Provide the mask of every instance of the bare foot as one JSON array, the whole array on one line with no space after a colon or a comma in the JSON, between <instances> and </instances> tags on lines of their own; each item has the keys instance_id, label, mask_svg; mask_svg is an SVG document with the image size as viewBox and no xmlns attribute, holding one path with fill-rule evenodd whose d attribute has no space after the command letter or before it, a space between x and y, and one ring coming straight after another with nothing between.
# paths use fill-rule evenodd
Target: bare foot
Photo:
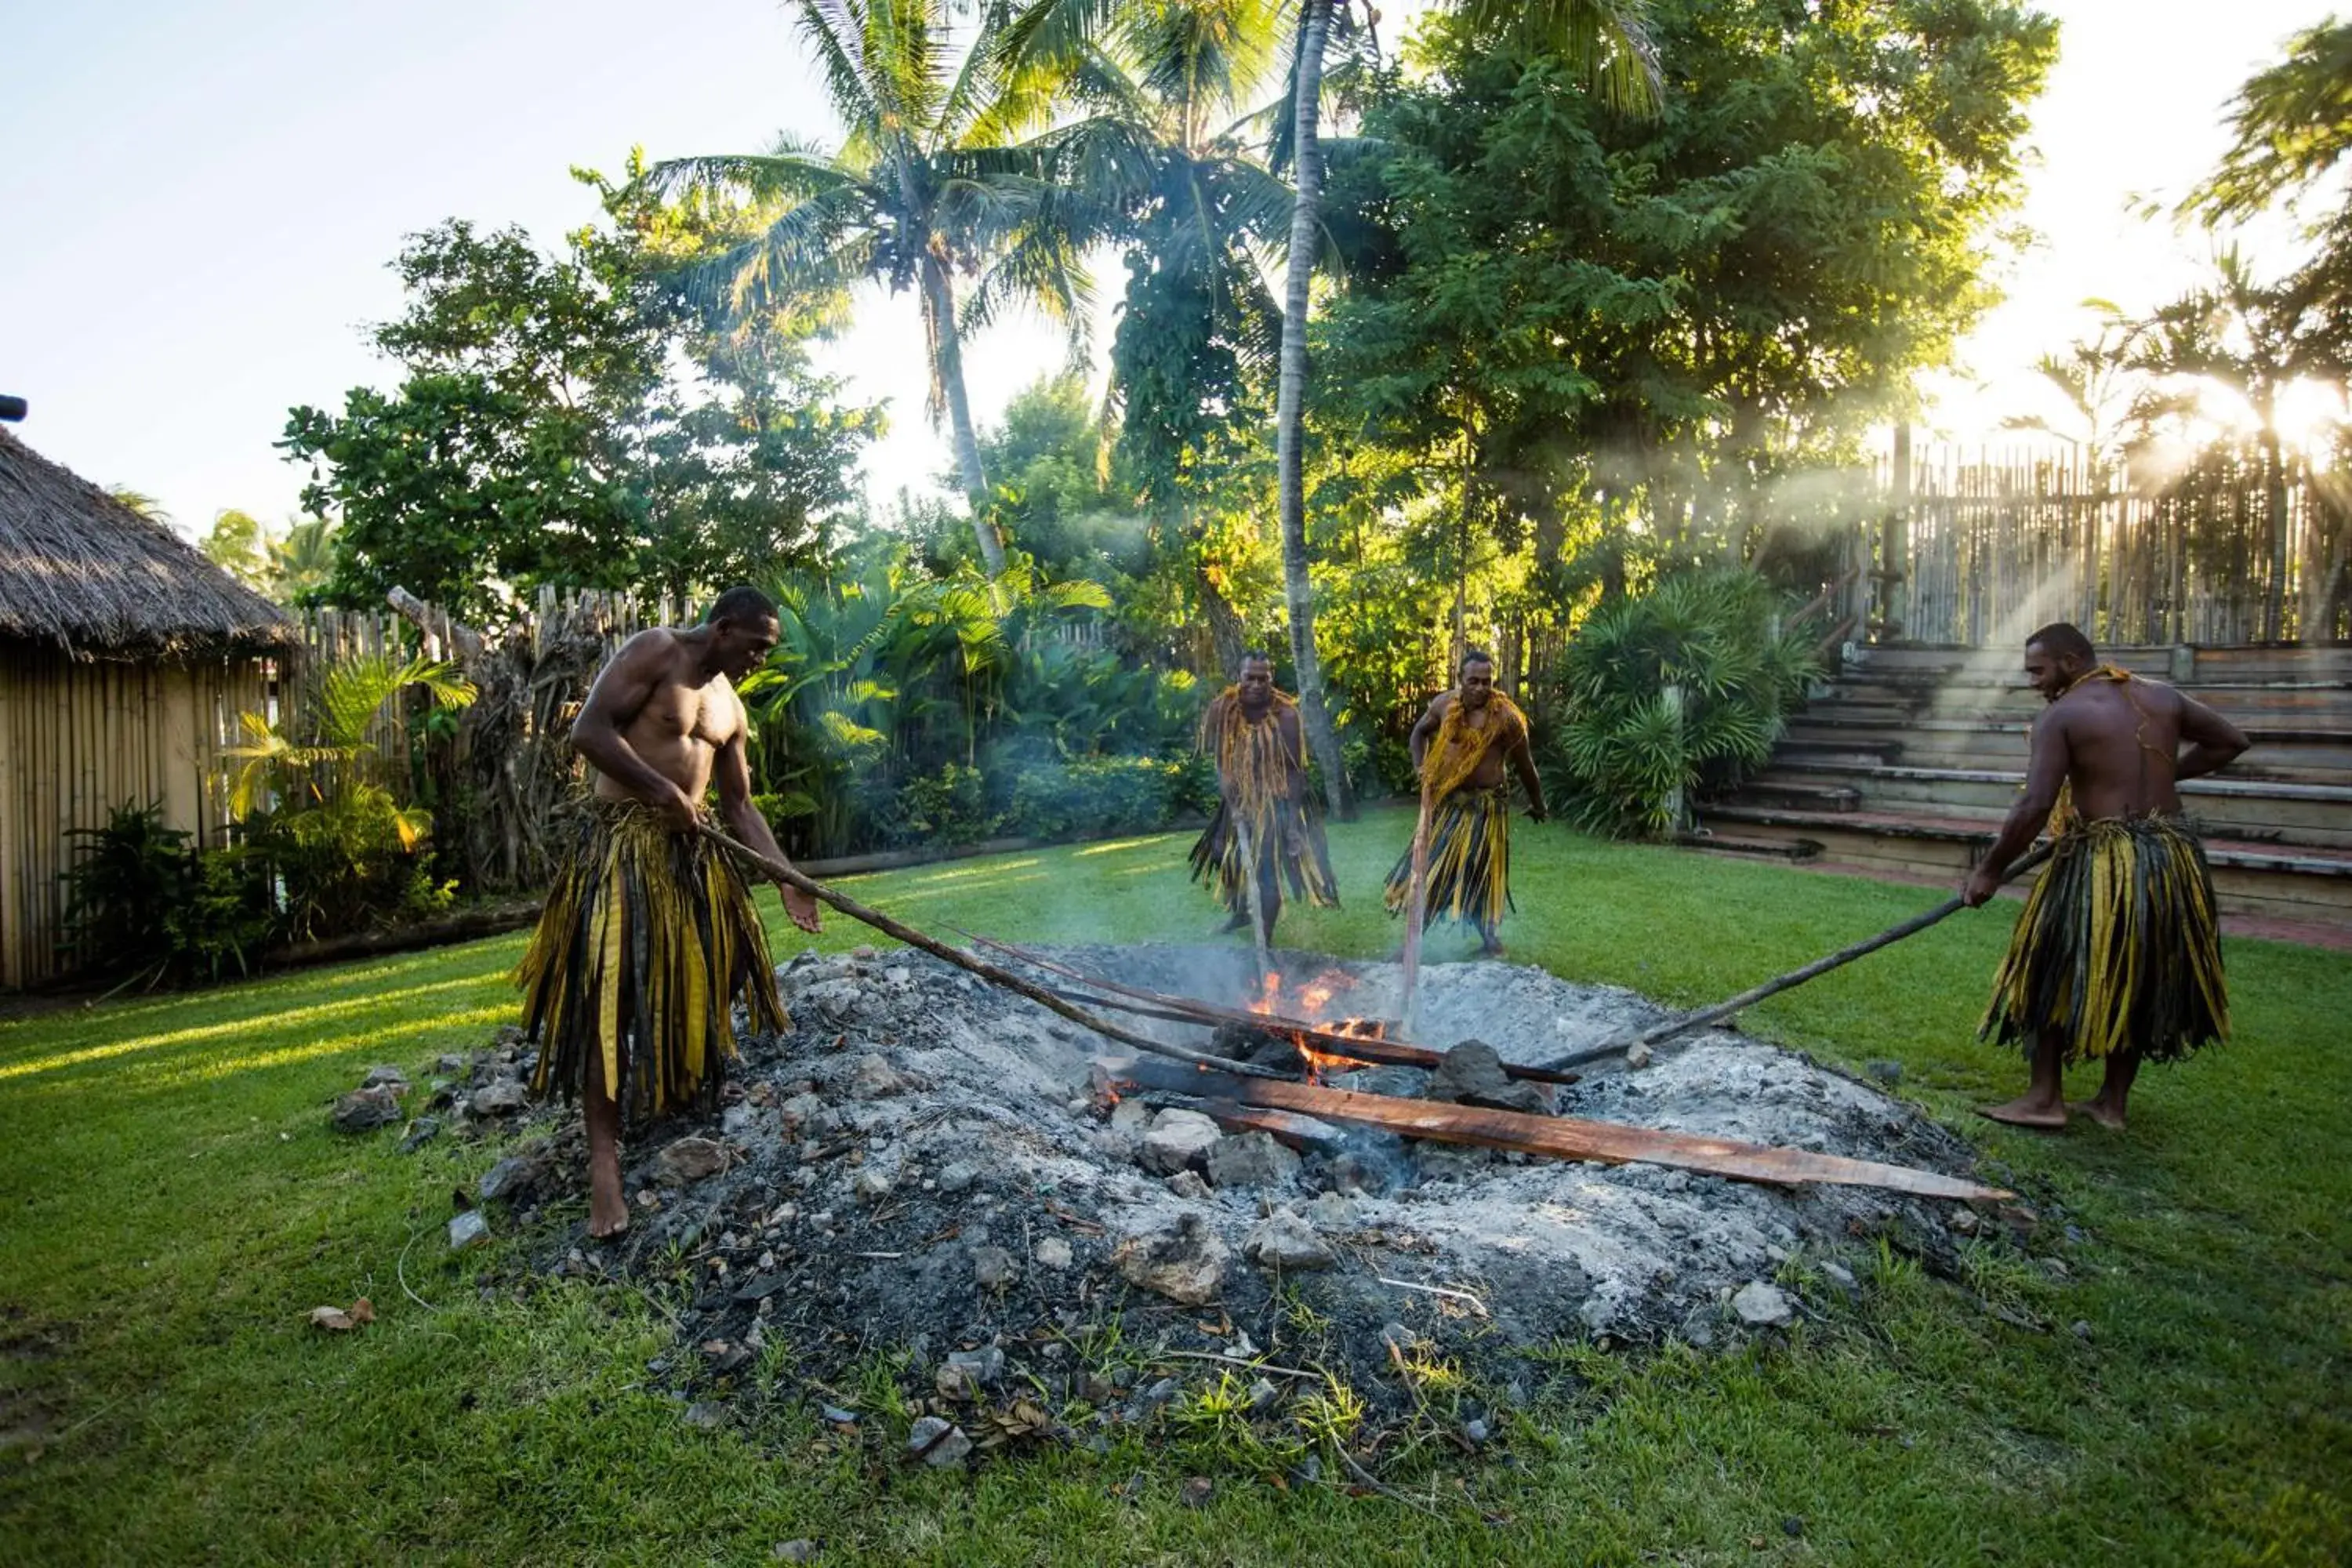
<instances>
[{"instance_id":1,"label":"bare foot","mask_svg":"<svg viewBox=\"0 0 2352 1568\"><path fill-rule=\"evenodd\" d=\"M2122 1131L2127 1128L2124 1112L2115 1110L2100 1100L2094 1099L2089 1100L2069 1103L2067 1109L2071 1113L2084 1117L2110 1131Z\"/></svg>"},{"instance_id":2,"label":"bare foot","mask_svg":"<svg viewBox=\"0 0 2352 1568\"><path fill-rule=\"evenodd\" d=\"M2063 1130L2067 1122L2067 1109L2063 1102L2047 1102L2029 1097L2024 1097L1996 1106L1977 1108L1978 1114L1990 1120L2014 1126L2048 1130Z\"/></svg>"},{"instance_id":3,"label":"bare foot","mask_svg":"<svg viewBox=\"0 0 2352 1568\"><path fill-rule=\"evenodd\" d=\"M1489 938L1481 942L1480 952L1482 957L1499 960L1507 956L1507 946L1499 939Z\"/></svg>"},{"instance_id":4,"label":"bare foot","mask_svg":"<svg viewBox=\"0 0 2352 1568\"><path fill-rule=\"evenodd\" d=\"M1220 934L1229 933L1245 929L1250 925L1250 916L1245 911L1234 913L1219 930Z\"/></svg>"},{"instance_id":5,"label":"bare foot","mask_svg":"<svg viewBox=\"0 0 2352 1568\"><path fill-rule=\"evenodd\" d=\"M591 1166L591 1212L588 1234L592 1239L604 1239L619 1236L628 1228L629 1215L617 1168L605 1170Z\"/></svg>"}]
</instances>

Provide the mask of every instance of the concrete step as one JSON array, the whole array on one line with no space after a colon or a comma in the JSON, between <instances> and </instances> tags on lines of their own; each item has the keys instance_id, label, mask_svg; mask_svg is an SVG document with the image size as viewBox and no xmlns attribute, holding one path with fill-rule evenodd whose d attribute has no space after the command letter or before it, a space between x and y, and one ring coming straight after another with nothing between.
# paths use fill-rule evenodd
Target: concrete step
<instances>
[{"instance_id":1,"label":"concrete step","mask_svg":"<svg viewBox=\"0 0 2352 1568\"><path fill-rule=\"evenodd\" d=\"M2028 756L2030 724L2022 721L1920 719L1900 727L1854 723L1834 715L1822 716L1808 712L1791 721L1775 760L1819 765L1835 756L1874 754L1886 762L1929 767L1990 767L2023 769ZM2225 778L2352 786L2352 731L2290 729L2253 724L2245 729L2254 747L2226 772Z\"/></svg>"},{"instance_id":2,"label":"concrete step","mask_svg":"<svg viewBox=\"0 0 2352 1568\"><path fill-rule=\"evenodd\" d=\"M1998 826L1998 816L1908 816L1883 811L1810 812L1736 802L1701 810L1702 825L1751 841L1781 839L1796 845L1818 846L1822 862L1898 877L1927 877L1956 883L1989 845ZM2214 836L2205 841L2219 902L2225 915L2286 921L2352 932L2352 850L2316 848L2284 849L2273 845Z\"/></svg>"},{"instance_id":3,"label":"concrete step","mask_svg":"<svg viewBox=\"0 0 2352 1568\"><path fill-rule=\"evenodd\" d=\"M1744 799L1764 799L1759 791L1773 791L1772 805L1798 805L1791 792L1806 784L1853 791L1861 808L1923 815L1958 806L1973 810L2007 810L2023 784L2022 768L1933 767L1895 763L1870 768L1814 766L1777 761L1739 793ZM2189 781L2179 787L2187 808L2218 833L2301 847L2352 848L2352 786L2240 778L2226 775Z\"/></svg>"},{"instance_id":4,"label":"concrete step","mask_svg":"<svg viewBox=\"0 0 2352 1568\"><path fill-rule=\"evenodd\" d=\"M2103 647L2099 658L2142 676L2190 682L2241 681L2352 682L2352 645L2302 646L2291 645L2188 646L2178 649L2170 645ZM1866 647L1858 649L1850 668L1855 671L1904 678L1962 676L1984 679L2012 676L2021 668L2023 649L1920 647Z\"/></svg>"},{"instance_id":5,"label":"concrete step","mask_svg":"<svg viewBox=\"0 0 2352 1568\"><path fill-rule=\"evenodd\" d=\"M1854 809L1862 803L1861 792L1851 785L1807 779L1773 778L1769 773L1744 784L1738 794L1739 797L1790 809L1836 812Z\"/></svg>"}]
</instances>

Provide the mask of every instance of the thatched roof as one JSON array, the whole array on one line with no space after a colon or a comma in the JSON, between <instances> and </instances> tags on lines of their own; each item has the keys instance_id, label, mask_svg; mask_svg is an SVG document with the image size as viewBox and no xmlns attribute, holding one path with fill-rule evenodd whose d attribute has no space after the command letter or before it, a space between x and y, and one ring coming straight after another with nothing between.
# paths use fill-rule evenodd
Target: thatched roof
<instances>
[{"instance_id":1,"label":"thatched roof","mask_svg":"<svg viewBox=\"0 0 2352 1568\"><path fill-rule=\"evenodd\" d=\"M57 645L85 658L254 649L287 645L296 630L281 608L235 581L188 542L0 430L0 636Z\"/></svg>"}]
</instances>

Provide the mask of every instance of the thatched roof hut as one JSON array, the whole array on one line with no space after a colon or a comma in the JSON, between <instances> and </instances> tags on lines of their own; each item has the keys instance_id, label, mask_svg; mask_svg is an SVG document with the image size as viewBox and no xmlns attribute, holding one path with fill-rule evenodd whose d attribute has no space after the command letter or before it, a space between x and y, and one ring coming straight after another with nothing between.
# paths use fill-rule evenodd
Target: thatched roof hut
<instances>
[{"instance_id":1,"label":"thatched roof hut","mask_svg":"<svg viewBox=\"0 0 2352 1568\"><path fill-rule=\"evenodd\" d=\"M0 637L51 645L79 658L121 658L249 652L287 646L295 631L284 611L225 574L189 543L0 429Z\"/></svg>"},{"instance_id":2,"label":"thatched roof hut","mask_svg":"<svg viewBox=\"0 0 2352 1568\"><path fill-rule=\"evenodd\" d=\"M209 843L225 828L223 747L232 742L239 711L268 710L275 658L294 644L298 630L280 608L233 580L186 542L0 430L0 987L26 985L74 964L64 944L65 872L75 856L75 830L103 826L116 806L158 806L167 825Z\"/></svg>"}]
</instances>

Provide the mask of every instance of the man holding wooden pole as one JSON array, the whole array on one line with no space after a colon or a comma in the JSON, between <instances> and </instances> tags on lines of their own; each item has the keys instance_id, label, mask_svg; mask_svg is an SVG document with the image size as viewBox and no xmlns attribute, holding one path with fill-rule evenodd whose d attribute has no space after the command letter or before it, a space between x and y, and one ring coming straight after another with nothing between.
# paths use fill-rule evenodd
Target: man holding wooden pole
<instances>
[{"instance_id":1,"label":"man holding wooden pole","mask_svg":"<svg viewBox=\"0 0 2352 1568\"><path fill-rule=\"evenodd\" d=\"M1504 770L1507 760L1527 790L1530 819L1543 822L1549 815L1529 745L1529 726L1522 710L1495 689L1495 661L1484 651L1471 648L1461 660L1456 689L1435 698L1412 731L1409 744L1423 785L1414 840L1386 879L1385 903L1391 913L1409 916L1405 962L1409 974L1416 968L1420 933L1428 916L1468 924L1479 932L1483 955L1504 956L1497 929L1508 910L1509 785Z\"/></svg>"},{"instance_id":2,"label":"man holding wooden pole","mask_svg":"<svg viewBox=\"0 0 2352 1568\"><path fill-rule=\"evenodd\" d=\"M1200 746L1216 761L1220 803L1218 812L1190 853L1192 879L1208 882L1230 914L1224 931L1249 926L1259 947L1268 946L1283 904L1283 887L1318 907L1336 907L1339 901L1326 842L1308 784L1303 733L1297 700L1275 688L1271 662L1264 651L1251 650L1242 658L1236 682L1212 702L1202 721Z\"/></svg>"},{"instance_id":3,"label":"man holding wooden pole","mask_svg":"<svg viewBox=\"0 0 2352 1568\"><path fill-rule=\"evenodd\" d=\"M1974 908L1991 898L2010 864L2047 825L2054 840L2050 861L2028 896L1979 1034L2023 1044L2032 1070L2028 1093L1981 1113L2011 1125L2061 1130L2073 1110L2116 1131L2125 1127L2126 1097L2142 1061L2175 1061L2227 1035L2227 1002L2210 875L2198 835L2184 816L2176 783L2215 772L2247 749L2247 738L2221 716L2170 687L2098 662L2091 642L2074 626L2056 623L2034 633L2025 646L2024 674L2049 704L2033 725L2025 787L1995 843L1963 885L1961 899ZM2104 1082L2095 1099L2070 1108L2063 1098L2063 1068L2087 1058L2104 1062Z\"/></svg>"},{"instance_id":4,"label":"man holding wooden pole","mask_svg":"<svg viewBox=\"0 0 2352 1568\"><path fill-rule=\"evenodd\" d=\"M614 1237L628 1225L617 1152L624 1106L633 1124L688 1105L714 1108L725 1061L736 1054L731 1007L741 997L757 1029L787 1028L761 922L741 874L702 834L705 795L716 783L719 814L737 837L781 866L784 858L751 799L744 709L731 684L760 667L779 637L776 606L748 585L721 594L700 626L649 629L632 637L600 671L571 733L594 773L576 833L516 977L526 992L525 1026L540 1051L532 1089L582 1099L589 1152L592 1237ZM780 878L786 911L803 930L818 930L817 906L806 890Z\"/></svg>"}]
</instances>

